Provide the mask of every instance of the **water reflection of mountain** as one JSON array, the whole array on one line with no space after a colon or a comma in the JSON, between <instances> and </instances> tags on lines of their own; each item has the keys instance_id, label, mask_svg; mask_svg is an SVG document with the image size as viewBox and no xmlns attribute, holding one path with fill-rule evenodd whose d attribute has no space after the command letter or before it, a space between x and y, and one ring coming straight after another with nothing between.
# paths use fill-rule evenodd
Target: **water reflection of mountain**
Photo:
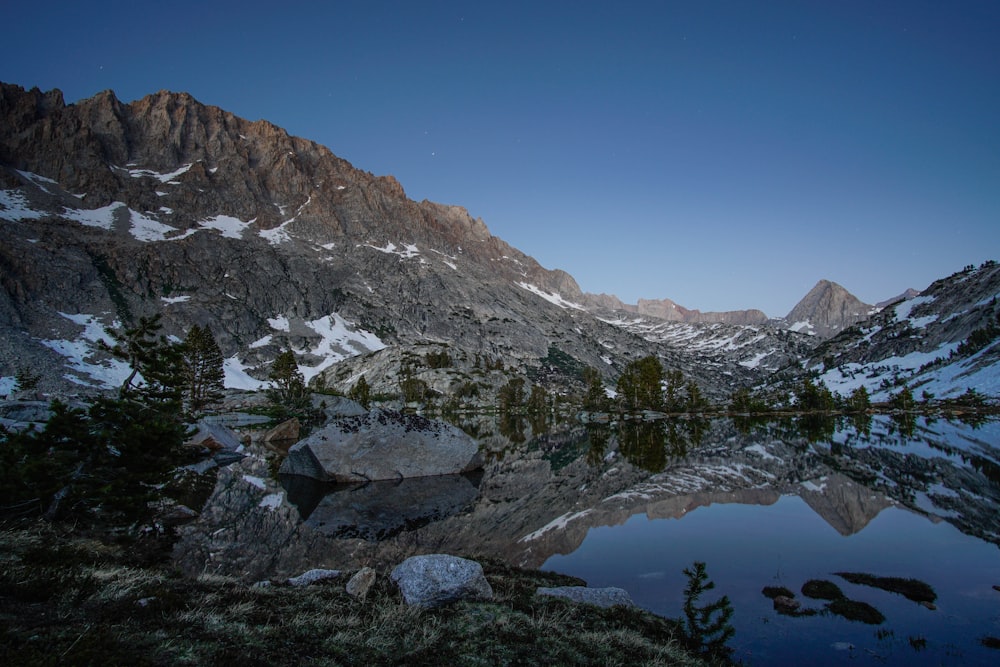
<instances>
[{"instance_id":1,"label":"water reflection of mountain","mask_svg":"<svg viewBox=\"0 0 1000 667\"><path fill-rule=\"evenodd\" d=\"M573 552L592 527L617 525L640 513L652 518L682 518L699 507L721 503L770 505L783 495L796 494L837 531L846 536L862 530L886 507L898 505L953 524L964 532L1000 544L1000 487L996 480L1000 423L990 422L974 428L946 421L917 420L911 435L902 433L891 419L877 419L870 423L829 430L830 437L817 437L814 429L805 434L793 424L737 425L731 421L629 422L614 426L572 424L514 445L480 425L481 440L492 454L477 487L463 478L425 482L421 489L401 485L310 496L270 478L266 462L252 458L221 472L216 490L198 521L186 528L176 550L181 564L195 572L206 569L249 577L290 574L308 567L354 567L362 562L389 565L415 553L444 552L492 556L523 566L539 566L552 555Z\"/></svg>"}]
</instances>

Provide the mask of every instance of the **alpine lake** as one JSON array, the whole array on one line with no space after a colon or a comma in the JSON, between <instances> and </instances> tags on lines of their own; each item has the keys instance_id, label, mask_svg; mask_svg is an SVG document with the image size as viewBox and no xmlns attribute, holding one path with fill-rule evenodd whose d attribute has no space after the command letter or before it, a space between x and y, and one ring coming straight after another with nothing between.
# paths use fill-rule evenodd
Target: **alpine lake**
<instances>
[{"instance_id":1,"label":"alpine lake","mask_svg":"<svg viewBox=\"0 0 1000 667\"><path fill-rule=\"evenodd\" d=\"M450 419L479 441L488 461L480 474L329 486L303 478L276 475L281 454L261 451L219 470L216 485L199 518L182 528L174 559L190 573L216 572L254 580L292 576L312 568L356 569L366 564L387 570L413 554L444 553L575 575L593 587L618 586L628 591L637 605L666 617L681 618L687 568L701 561L715 587L703 594L703 604L727 596L733 608L731 658L743 664L996 665L1000 656L1000 419L908 416L845 418L801 417L763 423L746 418L571 420L555 423L489 416L464 416Z\"/></svg>"}]
</instances>

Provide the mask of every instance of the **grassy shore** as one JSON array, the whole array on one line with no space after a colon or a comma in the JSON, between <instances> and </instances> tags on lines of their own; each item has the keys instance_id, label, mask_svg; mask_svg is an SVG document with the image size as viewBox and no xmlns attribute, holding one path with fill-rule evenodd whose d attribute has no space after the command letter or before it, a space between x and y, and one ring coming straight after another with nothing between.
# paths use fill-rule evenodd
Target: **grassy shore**
<instances>
[{"instance_id":1,"label":"grassy shore","mask_svg":"<svg viewBox=\"0 0 1000 667\"><path fill-rule=\"evenodd\" d=\"M512 568L498 562L482 562L496 598L490 602L461 603L432 611L406 607L394 585L383 573L363 601L350 597L343 588L350 574L300 589L285 585L257 586L218 576L185 577L172 567L166 556L169 539L150 537L135 539L55 526L40 521L2 526L0 530L0 645L8 665L311 665L705 665L704 661L686 649L678 622L635 609L603 609L533 595L538 586L579 585L581 581L561 575Z\"/></svg>"}]
</instances>

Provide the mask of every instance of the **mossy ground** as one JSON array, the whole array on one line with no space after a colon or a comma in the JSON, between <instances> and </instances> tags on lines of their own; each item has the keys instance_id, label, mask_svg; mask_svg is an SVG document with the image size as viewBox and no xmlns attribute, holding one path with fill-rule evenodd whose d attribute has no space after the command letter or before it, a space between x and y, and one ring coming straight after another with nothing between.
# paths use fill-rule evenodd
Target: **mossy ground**
<instances>
[{"instance_id":1,"label":"mossy ground","mask_svg":"<svg viewBox=\"0 0 1000 667\"><path fill-rule=\"evenodd\" d=\"M382 575L364 600L353 599L344 590L347 576L300 589L281 584L258 588L233 579L206 575L193 579L182 576L158 555L166 552L155 538L115 541L107 535L87 536L39 522L0 529L0 641L6 664L29 665L268 665L499 665L601 664L696 665L705 663L683 648L683 636L676 622L636 609L603 609L533 595L537 585L579 584L577 580L555 574L511 568L497 562L482 562L496 596L492 602L460 603L434 611L406 607L392 583Z\"/></svg>"}]
</instances>

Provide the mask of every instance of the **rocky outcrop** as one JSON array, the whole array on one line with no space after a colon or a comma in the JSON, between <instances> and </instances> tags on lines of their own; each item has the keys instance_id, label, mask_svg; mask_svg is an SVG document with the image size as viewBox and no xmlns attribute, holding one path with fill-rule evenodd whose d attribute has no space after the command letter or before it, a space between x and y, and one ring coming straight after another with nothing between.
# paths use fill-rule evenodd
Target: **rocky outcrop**
<instances>
[{"instance_id":1,"label":"rocky outcrop","mask_svg":"<svg viewBox=\"0 0 1000 667\"><path fill-rule=\"evenodd\" d=\"M449 555L439 554L410 557L392 570L390 577L399 587L405 601L408 605L429 608L438 607L462 600L493 600L493 591L483 572L482 567L477 562Z\"/></svg>"},{"instance_id":2,"label":"rocky outcrop","mask_svg":"<svg viewBox=\"0 0 1000 667\"><path fill-rule=\"evenodd\" d=\"M289 449L288 455L279 471L284 474L299 475L321 480L346 483L458 474L469 472L483 466L477 444L461 430L443 422L429 420L424 417L377 409L361 417L340 419L315 432Z\"/></svg>"}]
</instances>

